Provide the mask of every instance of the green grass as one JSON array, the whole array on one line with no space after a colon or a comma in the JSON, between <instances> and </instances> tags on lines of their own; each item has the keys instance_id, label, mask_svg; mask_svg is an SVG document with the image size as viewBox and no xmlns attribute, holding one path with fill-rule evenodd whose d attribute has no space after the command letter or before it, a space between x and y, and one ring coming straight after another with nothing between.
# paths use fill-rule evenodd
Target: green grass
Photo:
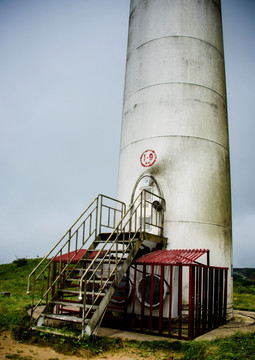
<instances>
[{"instance_id":1,"label":"green grass","mask_svg":"<svg viewBox=\"0 0 255 360\"><path fill-rule=\"evenodd\" d=\"M226 338L219 338L215 340L209 341L187 342L184 346L184 351L185 353L182 359L189 360L193 359L218 360L222 360L239 359L237 360L255 359L255 333L247 334L238 333Z\"/></svg>"},{"instance_id":2,"label":"green grass","mask_svg":"<svg viewBox=\"0 0 255 360\"><path fill-rule=\"evenodd\" d=\"M255 311L255 287L254 283L252 284L249 282L243 281L237 280L239 281L234 281L233 303L233 308L236 309L250 311Z\"/></svg>"},{"instance_id":3,"label":"green grass","mask_svg":"<svg viewBox=\"0 0 255 360\"><path fill-rule=\"evenodd\" d=\"M11 297L5 296L0 296L0 330L11 328L14 324L19 324L21 320L26 314L26 310L30 307L31 303L31 296L26 295L27 283L27 279L29 274L39 262L41 259L19 259L10 264L4 264L0 265L0 292L9 292Z\"/></svg>"}]
</instances>

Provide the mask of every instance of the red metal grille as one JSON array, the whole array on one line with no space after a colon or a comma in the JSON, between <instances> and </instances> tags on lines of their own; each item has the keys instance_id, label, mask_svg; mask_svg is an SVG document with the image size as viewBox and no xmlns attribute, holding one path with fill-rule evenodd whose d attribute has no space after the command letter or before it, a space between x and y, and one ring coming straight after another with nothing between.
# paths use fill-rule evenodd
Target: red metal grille
<instances>
[{"instance_id":1,"label":"red metal grille","mask_svg":"<svg viewBox=\"0 0 255 360\"><path fill-rule=\"evenodd\" d=\"M158 265L170 265L185 264L185 265L194 263L196 260L204 254L210 251L206 249L174 249L172 250L157 250L147 254L135 260L135 264Z\"/></svg>"},{"instance_id":2,"label":"red metal grille","mask_svg":"<svg viewBox=\"0 0 255 360\"><path fill-rule=\"evenodd\" d=\"M225 323L226 319L227 297L227 268L212 267L203 265L185 265L181 264L173 265L159 265L156 275L156 265L140 264L135 264L134 268L133 293L129 310L129 314L125 314L126 318L125 325L130 318L130 330L175 338L188 339L192 339ZM158 292L156 295L159 300L158 306L154 308L154 284L156 276L159 278L160 283ZM151 275L150 283L146 283L146 276ZM164 290L165 284L167 287L167 294L164 300ZM142 277L138 280L139 272ZM186 292L186 299L182 298Z\"/></svg>"}]
</instances>

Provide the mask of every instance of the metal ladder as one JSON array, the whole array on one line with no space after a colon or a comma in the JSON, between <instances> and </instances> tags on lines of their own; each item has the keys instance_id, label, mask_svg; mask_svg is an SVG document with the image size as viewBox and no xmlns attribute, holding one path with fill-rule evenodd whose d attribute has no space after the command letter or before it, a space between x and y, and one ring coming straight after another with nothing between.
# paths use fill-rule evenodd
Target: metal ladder
<instances>
[{"instance_id":1,"label":"metal ladder","mask_svg":"<svg viewBox=\"0 0 255 360\"><path fill-rule=\"evenodd\" d=\"M36 330L66 335L82 337L96 334L109 304L136 255L144 239L157 242L163 242L164 199L143 189L126 212L125 203L100 194L89 206L60 240L42 260L29 276L28 281L28 294L32 290L32 296L31 317L42 304L44 308L34 322L32 328ZM146 231L150 227L150 232Z\"/></svg>"}]
</instances>

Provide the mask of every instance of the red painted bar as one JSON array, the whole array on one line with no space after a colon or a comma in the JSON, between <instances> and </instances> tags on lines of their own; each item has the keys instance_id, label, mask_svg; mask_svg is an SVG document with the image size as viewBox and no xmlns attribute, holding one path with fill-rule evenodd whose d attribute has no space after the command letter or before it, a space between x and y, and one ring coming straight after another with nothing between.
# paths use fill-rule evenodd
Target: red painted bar
<instances>
[{"instance_id":1,"label":"red painted bar","mask_svg":"<svg viewBox=\"0 0 255 360\"><path fill-rule=\"evenodd\" d=\"M152 330L152 320L153 304L153 296L154 280L154 265L152 265L151 268L151 287L150 291L151 289L150 296L150 311L149 328L150 333Z\"/></svg>"},{"instance_id":2,"label":"red painted bar","mask_svg":"<svg viewBox=\"0 0 255 360\"><path fill-rule=\"evenodd\" d=\"M135 325L135 308L136 292L136 287L137 271L137 266L135 263L134 274L134 279L133 290L132 307L132 323L131 325L133 329Z\"/></svg>"},{"instance_id":3,"label":"red painted bar","mask_svg":"<svg viewBox=\"0 0 255 360\"><path fill-rule=\"evenodd\" d=\"M223 314L224 318L224 324L226 321L227 305L227 289L228 281L227 283L228 275L228 271L226 268L224 271L225 276L224 277L224 312L223 310L224 316Z\"/></svg>"},{"instance_id":4,"label":"red painted bar","mask_svg":"<svg viewBox=\"0 0 255 360\"><path fill-rule=\"evenodd\" d=\"M198 269L199 268L195 267L195 294L194 298L195 304L194 302L195 315L194 328L195 326L194 333L196 337L198 334Z\"/></svg>"},{"instance_id":5,"label":"red painted bar","mask_svg":"<svg viewBox=\"0 0 255 360\"><path fill-rule=\"evenodd\" d=\"M182 333L182 301L182 266L179 266L179 287L178 292L179 304L178 314L179 312L179 337L181 337Z\"/></svg>"},{"instance_id":6,"label":"red painted bar","mask_svg":"<svg viewBox=\"0 0 255 360\"><path fill-rule=\"evenodd\" d=\"M162 331L162 323L163 307L163 296L164 280L164 267L162 264L161 269L160 286L160 298L159 315L159 332L161 335Z\"/></svg>"},{"instance_id":7,"label":"red painted bar","mask_svg":"<svg viewBox=\"0 0 255 360\"><path fill-rule=\"evenodd\" d=\"M209 268L205 267L203 269L203 291L202 308L202 332L205 332L207 327L207 304L208 286L208 269Z\"/></svg>"},{"instance_id":8,"label":"red painted bar","mask_svg":"<svg viewBox=\"0 0 255 360\"><path fill-rule=\"evenodd\" d=\"M222 309L223 305L223 269L220 269L219 272L219 324L222 324L223 322L222 318L223 318L222 312L223 308Z\"/></svg>"},{"instance_id":9,"label":"red painted bar","mask_svg":"<svg viewBox=\"0 0 255 360\"><path fill-rule=\"evenodd\" d=\"M143 274L142 289L142 293L141 310L141 317L140 326L141 330L143 330L144 320L144 309L145 293L145 287L146 271L146 265L143 265Z\"/></svg>"},{"instance_id":10,"label":"red painted bar","mask_svg":"<svg viewBox=\"0 0 255 360\"><path fill-rule=\"evenodd\" d=\"M213 299L213 281L214 283L213 276L213 270L211 267L209 270L209 286L208 303L208 327L209 331L212 327L213 307L212 309Z\"/></svg>"},{"instance_id":11,"label":"red painted bar","mask_svg":"<svg viewBox=\"0 0 255 360\"><path fill-rule=\"evenodd\" d=\"M192 334L194 338L195 334L195 313L196 297L196 267L194 266L192 271L193 275L192 284L193 288L192 292L193 290L193 303L192 312L193 310L192 319Z\"/></svg>"},{"instance_id":12,"label":"red painted bar","mask_svg":"<svg viewBox=\"0 0 255 360\"><path fill-rule=\"evenodd\" d=\"M214 327L217 327L219 323L218 318L218 305L219 287L219 276L218 269L215 269L215 273L214 290L214 323Z\"/></svg>"},{"instance_id":13,"label":"red painted bar","mask_svg":"<svg viewBox=\"0 0 255 360\"><path fill-rule=\"evenodd\" d=\"M173 267L171 264L170 269L170 277L169 282L170 286L169 291L169 324L168 333L170 336L171 332L171 328L172 320L171 322L172 312L172 301L173 285L172 287L173 281Z\"/></svg>"},{"instance_id":14,"label":"red painted bar","mask_svg":"<svg viewBox=\"0 0 255 360\"><path fill-rule=\"evenodd\" d=\"M197 308L198 312L197 317L197 328L198 334L201 334L201 328L200 330L201 324L201 309L202 287L202 271L201 267L198 267L198 304Z\"/></svg>"},{"instance_id":15,"label":"red painted bar","mask_svg":"<svg viewBox=\"0 0 255 360\"><path fill-rule=\"evenodd\" d=\"M193 272L193 267L190 266L189 269L189 309L188 326L188 337L191 338L192 336L192 325L193 305L193 297L194 299L193 290L193 286L192 288L193 282L193 275L192 270Z\"/></svg>"}]
</instances>

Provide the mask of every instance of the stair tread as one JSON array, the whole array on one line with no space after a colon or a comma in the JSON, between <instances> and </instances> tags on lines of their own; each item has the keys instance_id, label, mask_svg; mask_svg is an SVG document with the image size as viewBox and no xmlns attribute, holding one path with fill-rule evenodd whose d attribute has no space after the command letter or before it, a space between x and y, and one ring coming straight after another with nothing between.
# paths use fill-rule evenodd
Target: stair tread
<instances>
[{"instance_id":1,"label":"stair tread","mask_svg":"<svg viewBox=\"0 0 255 360\"><path fill-rule=\"evenodd\" d=\"M93 295L97 296L98 295L103 296L107 293L103 292L102 293L96 292L91 292L87 291L86 294L87 295Z\"/></svg>"},{"instance_id":2,"label":"stair tread","mask_svg":"<svg viewBox=\"0 0 255 360\"><path fill-rule=\"evenodd\" d=\"M110 278L106 277L108 278L104 278L101 280L102 279L96 280L94 280L95 285L96 284L99 284L107 282L107 280ZM109 287L113 282L113 280L109 280L108 283Z\"/></svg>"},{"instance_id":3,"label":"stair tread","mask_svg":"<svg viewBox=\"0 0 255 360\"><path fill-rule=\"evenodd\" d=\"M120 239L118 242L119 245L128 244L132 241L132 242L136 240L135 239L131 240L124 240ZM105 240L103 239L98 239L93 241L95 242L93 243L105 243ZM108 243L112 243L116 241L116 239L112 239L108 240Z\"/></svg>"},{"instance_id":4,"label":"stair tread","mask_svg":"<svg viewBox=\"0 0 255 360\"><path fill-rule=\"evenodd\" d=\"M71 282L78 281L78 282L82 279L80 278L69 278L68 281L73 281Z\"/></svg>"},{"instance_id":5,"label":"stair tread","mask_svg":"<svg viewBox=\"0 0 255 360\"><path fill-rule=\"evenodd\" d=\"M102 280L100 276L100 279L97 280L93 280L87 281L87 284L93 285L93 283L98 283L96 284L103 282L103 283L107 281L110 278L108 277L103 277ZM70 279L70 281L76 282L80 282L80 278L78 279ZM110 280L111 284L113 281L114 280ZM112 276L114 276L113 274Z\"/></svg>"},{"instance_id":6,"label":"stair tread","mask_svg":"<svg viewBox=\"0 0 255 360\"><path fill-rule=\"evenodd\" d=\"M113 259L106 259L104 263L106 265L111 264L115 264L116 262L116 258L111 258ZM95 259L97 260L91 259L81 259L84 261L90 263L93 261L96 263L98 263L102 261L102 259ZM76 268L72 270L74 271L84 271L86 270L85 266L84 268ZM119 262L123 263L125 259L123 259L117 258Z\"/></svg>"},{"instance_id":7,"label":"stair tread","mask_svg":"<svg viewBox=\"0 0 255 360\"><path fill-rule=\"evenodd\" d=\"M61 305L70 306L79 307L83 308L85 306L82 303L78 302L63 301L59 300L53 300L55 301L51 301L51 304Z\"/></svg>"},{"instance_id":8,"label":"stair tread","mask_svg":"<svg viewBox=\"0 0 255 360\"><path fill-rule=\"evenodd\" d=\"M61 289L57 290L60 292L64 292L70 294L79 295L80 293L80 292L79 290L75 290L65 289ZM84 294L84 291L81 292L83 294Z\"/></svg>"},{"instance_id":9,"label":"stair tread","mask_svg":"<svg viewBox=\"0 0 255 360\"><path fill-rule=\"evenodd\" d=\"M68 337L73 337L77 338L78 336L79 335L75 332L70 330L65 330L57 328L54 328L42 326L33 326L31 329L34 331L39 331L44 333L48 333L52 334L57 335ZM88 323L89 320L86 320L85 323Z\"/></svg>"},{"instance_id":10,"label":"stair tread","mask_svg":"<svg viewBox=\"0 0 255 360\"><path fill-rule=\"evenodd\" d=\"M75 295L79 295L80 294L79 290L75 290L61 289L60 291L63 293L71 294ZM93 292L91 291L87 291L86 294L89 295L93 295ZM98 295L99 293L100 292L94 291L94 295ZM105 292L102 292L100 295L104 296L105 294ZM81 293L83 296L84 292L84 291L82 291Z\"/></svg>"},{"instance_id":11,"label":"stair tread","mask_svg":"<svg viewBox=\"0 0 255 360\"><path fill-rule=\"evenodd\" d=\"M98 283L96 284L103 282L103 283L107 281L110 278L108 277L103 277L102 280L100 276L100 279L98 276L98 280L94 280L92 279L88 281L87 280L87 285L93 285L93 283ZM80 282L79 281L81 280L79 279L70 279L70 281ZM114 282L112 281L114 280L110 280L110 283ZM111 277L114 277L114 274L112 274ZM68 285L65 287L68 288ZM63 289L60 290L63 291Z\"/></svg>"},{"instance_id":12,"label":"stair tread","mask_svg":"<svg viewBox=\"0 0 255 360\"><path fill-rule=\"evenodd\" d=\"M74 316L63 315L59 314L54 314L46 313L45 316L47 318L49 318L57 320L67 321L79 323L82 323L82 318Z\"/></svg>"},{"instance_id":13,"label":"stair tread","mask_svg":"<svg viewBox=\"0 0 255 360\"><path fill-rule=\"evenodd\" d=\"M125 232L121 234L119 234L119 238L121 241L121 237L123 240L123 234L124 234L124 238L126 239L130 236L131 237L139 238L140 237L140 233L135 234L134 232ZM98 240L99 238L102 239L107 240L109 238L110 234L111 233L100 233L98 236ZM116 235L117 234L114 234L113 233L112 237L115 241Z\"/></svg>"}]
</instances>

